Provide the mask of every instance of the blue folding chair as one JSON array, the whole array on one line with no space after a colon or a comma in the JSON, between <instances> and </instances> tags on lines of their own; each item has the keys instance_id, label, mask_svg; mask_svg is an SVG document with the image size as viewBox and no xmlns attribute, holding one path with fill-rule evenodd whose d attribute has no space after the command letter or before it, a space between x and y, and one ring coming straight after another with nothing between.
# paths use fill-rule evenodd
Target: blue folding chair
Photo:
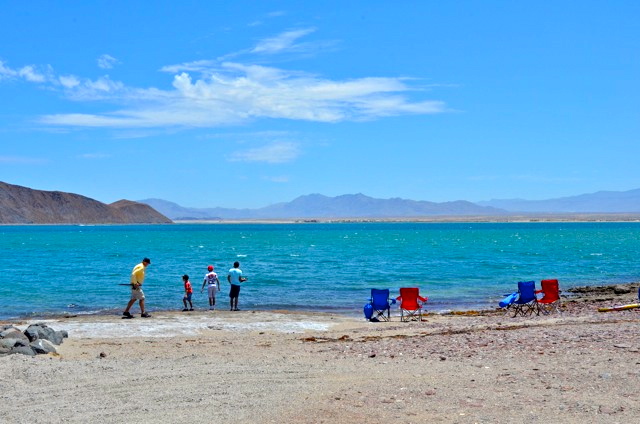
<instances>
[{"instance_id":1,"label":"blue folding chair","mask_svg":"<svg viewBox=\"0 0 640 424\"><path fill-rule=\"evenodd\" d=\"M373 310L373 314L371 320L378 320L390 321L390 309L391 305L396 303L395 299L390 298L390 293L389 289L371 289L371 297L369 300Z\"/></svg>"},{"instance_id":2,"label":"blue folding chair","mask_svg":"<svg viewBox=\"0 0 640 424\"><path fill-rule=\"evenodd\" d=\"M538 316L540 311L535 290L535 281L526 281L522 282L518 282L518 297L512 304L514 311L514 317L519 315L524 316L533 314L535 312Z\"/></svg>"}]
</instances>

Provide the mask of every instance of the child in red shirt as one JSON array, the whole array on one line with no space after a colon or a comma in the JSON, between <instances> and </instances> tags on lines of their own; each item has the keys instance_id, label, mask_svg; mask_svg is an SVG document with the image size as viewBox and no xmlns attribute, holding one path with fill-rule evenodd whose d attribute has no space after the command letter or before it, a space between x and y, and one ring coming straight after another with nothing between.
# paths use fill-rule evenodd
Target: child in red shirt
<instances>
[{"instance_id":1,"label":"child in red shirt","mask_svg":"<svg viewBox=\"0 0 640 424\"><path fill-rule=\"evenodd\" d=\"M183 275L182 280L183 278L185 293L183 300L184 307L183 311L193 311L194 309L193 310L192 299L191 301L193 290L188 275ZM187 303L188 301L190 307L188 309L187 307Z\"/></svg>"}]
</instances>

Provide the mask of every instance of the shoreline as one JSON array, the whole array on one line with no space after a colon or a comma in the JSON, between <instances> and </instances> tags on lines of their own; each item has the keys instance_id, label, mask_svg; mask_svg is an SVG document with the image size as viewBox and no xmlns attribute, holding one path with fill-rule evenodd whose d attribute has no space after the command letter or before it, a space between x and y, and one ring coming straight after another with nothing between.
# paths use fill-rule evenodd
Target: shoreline
<instances>
[{"instance_id":1,"label":"shoreline","mask_svg":"<svg viewBox=\"0 0 640 424\"><path fill-rule=\"evenodd\" d=\"M624 303L624 300L635 294L639 297L640 281L626 283L572 287L561 291L561 298L564 303L587 302L607 302L619 304ZM122 310L118 308L93 312L65 313L36 314L27 316L0 318L0 324L43 321L55 321L86 317L104 317L121 318ZM338 310L315 308L317 309L249 309L240 312L259 313L307 314L326 314L339 316L347 318L363 318L363 313L359 308ZM447 308L442 310L434 311L428 302L425 309L432 315L448 315L491 314L500 313L500 308L496 305L500 299L496 299L495 308L478 308L462 306L458 308ZM184 313L179 308L173 309L161 309L147 308L149 313L153 315L158 314L164 316L168 314L175 314L187 316L211 315L211 311L205 308L198 309ZM224 313L229 312L224 307L216 309L215 313ZM397 306L392 308L392 313L398 312Z\"/></svg>"},{"instance_id":2,"label":"shoreline","mask_svg":"<svg viewBox=\"0 0 640 424\"><path fill-rule=\"evenodd\" d=\"M271 310L253 309L237 311L229 311L224 308L213 311L204 308L192 311L184 312L178 309L161 309L157 310L149 309L152 318L147 319L139 317L139 310L134 315L136 322L151 324L156 320L168 320L174 322L181 320L190 320L197 323L221 317L232 322L234 317L252 315L261 319L270 319L274 317L328 317L332 320L336 319L364 321L363 312L358 310L340 311L293 309L275 309ZM578 286L565 290L561 290L561 300L564 310L579 311L590 308L606 307L637 302L640 298L640 281L622 284L591 286ZM24 325L39 322L49 323L82 322L119 322L123 320L120 309L116 310L92 313L37 315L14 318L0 319L0 324ZM492 308L477 309L471 308L432 312L428 302L425 307L427 317L474 316L503 316L505 310L498 307ZM395 306L391 311L392 319L399 320L399 310Z\"/></svg>"}]
</instances>

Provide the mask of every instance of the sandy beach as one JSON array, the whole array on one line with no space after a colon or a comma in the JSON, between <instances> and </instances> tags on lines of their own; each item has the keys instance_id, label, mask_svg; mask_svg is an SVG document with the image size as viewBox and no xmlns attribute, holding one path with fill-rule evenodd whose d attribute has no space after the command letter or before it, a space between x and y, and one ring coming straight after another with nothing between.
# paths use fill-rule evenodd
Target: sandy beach
<instances>
[{"instance_id":1,"label":"sandy beach","mask_svg":"<svg viewBox=\"0 0 640 424\"><path fill-rule=\"evenodd\" d=\"M119 316L80 316L37 321L59 330L68 330L69 336L54 354L33 356L13 355L0 357L0 391L4 407L0 409L0 423L53 423L70 422L133 423L220 422L243 423L349 423L366 421L412 423L478 423L547 422L634 423L640 410L640 345L639 336L640 309L600 314L598 307L637 301L637 291L621 295L594 290L564 301L563 313L517 318L491 311L453 315L429 315L424 322L401 322L395 311L391 322L372 323L358 317L311 313L231 311L157 312L149 319L122 320ZM23 329L31 322L11 322Z\"/></svg>"}]
</instances>

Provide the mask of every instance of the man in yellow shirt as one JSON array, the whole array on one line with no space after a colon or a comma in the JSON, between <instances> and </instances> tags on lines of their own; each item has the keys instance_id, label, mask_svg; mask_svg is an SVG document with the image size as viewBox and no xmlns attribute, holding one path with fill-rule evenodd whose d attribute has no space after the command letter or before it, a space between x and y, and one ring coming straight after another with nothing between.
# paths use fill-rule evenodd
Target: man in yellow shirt
<instances>
[{"instance_id":1,"label":"man in yellow shirt","mask_svg":"<svg viewBox=\"0 0 640 424\"><path fill-rule=\"evenodd\" d=\"M141 287L144 281L146 268L150 263L150 258L144 258L141 263L135 266L132 271L130 280L131 288L131 297L123 314L123 318L133 318L133 315L129 311L135 302L138 300L141 312L141 317L146 318L152 316L145 312L145 296Z\"/></svg>"}]
</instances>

